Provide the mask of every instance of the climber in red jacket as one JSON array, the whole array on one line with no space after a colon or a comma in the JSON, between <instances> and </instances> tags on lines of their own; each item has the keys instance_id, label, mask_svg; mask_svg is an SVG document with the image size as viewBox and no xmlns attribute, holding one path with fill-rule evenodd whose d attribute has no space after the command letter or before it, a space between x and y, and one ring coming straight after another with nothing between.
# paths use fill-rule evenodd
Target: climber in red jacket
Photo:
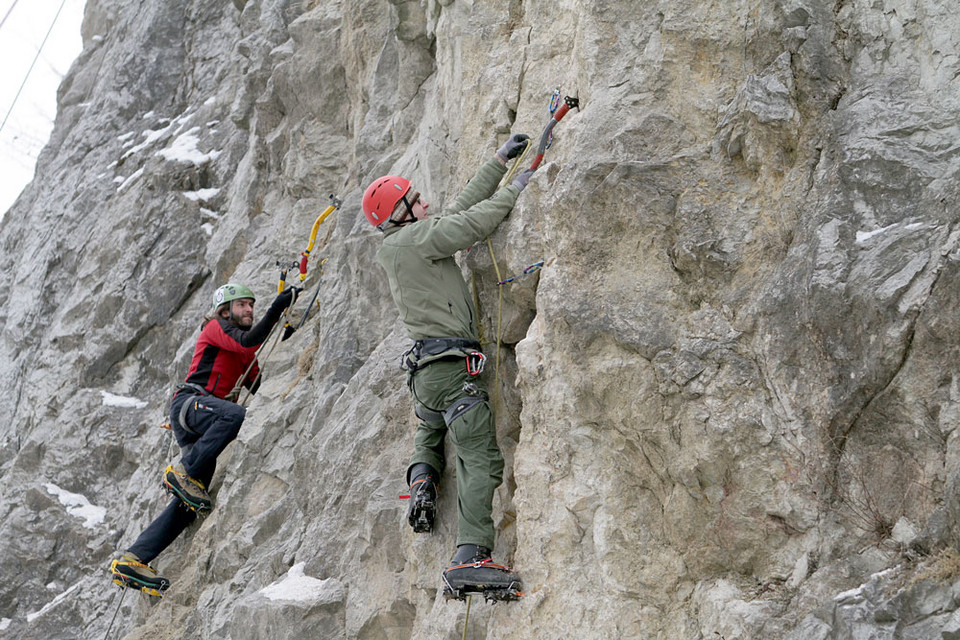
<instances>
[{"instance_id":1,"label":"climber in red jacket","mask_svg":"<svg viewBox=\"0 0 960 640\"><path fill-rule=\"evenodd\" d=\"M133 545L112 562L110 568L114 583L160 597L171 583L148 564L173 542L194 519L212 508L212 501L206 489L215 472L217 456L237 437L245 416L245 409L235 402L242 385L254 392L259 384L259 369L254 361L257 349L265 340L295 296L296 288L291 288L278 295L261 321L254 324L254 294L247 286L228 284L217 289L214 296L215 315L204 322L185 383L179 384L171 402L170 424L182 452L180 462L166 467L163 479L164 486L174 497L161 514L142 532Z\"/></svg>"}]
</instances>

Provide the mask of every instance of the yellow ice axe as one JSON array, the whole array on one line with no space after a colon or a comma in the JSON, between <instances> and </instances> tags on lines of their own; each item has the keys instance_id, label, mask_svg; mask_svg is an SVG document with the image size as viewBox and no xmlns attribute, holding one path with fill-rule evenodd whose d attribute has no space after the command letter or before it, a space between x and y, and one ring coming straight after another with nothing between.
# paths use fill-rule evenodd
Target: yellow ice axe
<instances>
[{"instance_id":1,"label":"yellow ice axe","mask_svg":"<svg viewBox=\"0 0 960 640\"><path fill-rule=\"evenodd\" d=\"M318 216L313 225L310 236L307 248L300 254L301 256L299 263L291 263L288 267L298 266L299 270L299 278L300 282L305 281L307 274L307 266L310 254L314 247L320 225L325 221L327 217L342 205L342 201L334 195L330 196L331 201L329 206ZM287 266L281 270L280 280L278 286L278 293L282 293L286 285Z\"/></svg>"}]
</instances>

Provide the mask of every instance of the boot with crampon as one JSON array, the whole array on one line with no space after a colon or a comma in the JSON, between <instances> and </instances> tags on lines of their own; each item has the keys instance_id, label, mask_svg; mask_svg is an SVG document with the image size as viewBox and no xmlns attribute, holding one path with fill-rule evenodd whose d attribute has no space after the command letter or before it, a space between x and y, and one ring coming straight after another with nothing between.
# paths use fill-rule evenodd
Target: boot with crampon
<instances>
[{"instance_id":1,"label":"boot with crampon","mask_svg":"<svg viewBox=\"0 0 960 640\"><path fill-rule=\"evenodd\" d=\"M462 600L472 593L482 594L486 600L494 601L503 600L513 600L523 596L521 579L508 567L496 564L492 561L490 549L477 545L467 544L459 546L450 566L443 572L444 590L444 598Z\"/></svg>"},{"instance_id":2,"label":"boot with crampon","mask_svg":"<svg viewBox=\"0 0 960 640\"><path fill-rule=\"evenodd\" d=\"M212 500L203 484L187 474L182 464L178 463L167 467L164 473L163 485L168 492L177 497L190 509L202 515L212 510Z\"/></svg>"},{"instance_id":3,"label":"boot with crampon","mask_svg":"<svg viewBox=\"0 0 960 640\"><path fill-rule=\"evenodd\" d=\"M167 578L160 576L156 570L147 564L142 562L139 557L127 551L117 559L113 560L110 567L110 572L114 583L123 587L136 589L154 597L162 597L165 590L170 586L170 582Z\"/></svg>"},{"instance_id":4,"label":"boot with crampon","mask_svg":"<svg viewBox=\"0 0 960 640\"><path fill-rule=\"evenodd\" d=\"M418 463L412 466L409 473L410 483L410 493L408 511L408 522L415 532L420 533L433 531L437 507L438 483L439 474L429 465L425 463Z\"/></svg>"}]
</instances>

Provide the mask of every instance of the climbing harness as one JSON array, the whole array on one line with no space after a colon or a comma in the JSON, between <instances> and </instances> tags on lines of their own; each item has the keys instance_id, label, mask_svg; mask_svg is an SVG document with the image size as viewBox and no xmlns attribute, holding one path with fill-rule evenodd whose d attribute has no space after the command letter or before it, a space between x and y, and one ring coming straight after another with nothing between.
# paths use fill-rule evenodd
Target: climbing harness
<instances>
[{"instance_id":1,"label":"climbing harness","mask_svg":"<svg viewBox=\"0 0 960 640\"><path fill-rule=\"evenodd\" d=\"M475 384L468 382L463 385L462 391L465 395L460 397L443 410L432 409L419 400L416 394L412 377L409 382L415 399L415 413L422 421L430 423L438 423L442 422L449 427L453 422L479 404L489 402L489 396L485 391L481 391Z\"/></svg>"},{"instance_id":2,"label":"climbing harness","mask_svg":"<svg viewBox=\"0 0 960 640\"><path fill-rule=\"evenodd\" d=\"M415 341L411 347L401 357L401 369L408 371L408 384L413 396L416 415L425 422L450 424L480 403L489 402L489 396L474 383L468 380L462 387L462 396L443 409L431 408L421 401L416 393L414 373L436 362L454 360L462 357L466 359L467 372L472 377L479 375L484 370L486 357L479 349L481 344L472 340L460 338L429 338Z\"/></svg>"},{"instance_id":3,"label":"climbing harness","mask_svg":"<svg viewBox=\"0 0 960 640\"><path fill-rule=\"evenodd\" d=\"M485 361L485 357L480 352L481 345L478 341L462 338L426 338L414 341L412 345L401 357L401 369L412 373L434 362L454 357L465 356L469 360L471 356L478 356Z\"/></svg>"},{"instance_id":4,"label":"climbing harness","mask_svg":"<svg viewBox=\"0 0 960 640\"><path fill-rule=\"evenodd\" d=\"M497 282L498 287L515 281L523 276L531 274L542 269L544 265L544 261L542 260L528 266L520 273L503 280Z\"/></svg>"}]
</instances>

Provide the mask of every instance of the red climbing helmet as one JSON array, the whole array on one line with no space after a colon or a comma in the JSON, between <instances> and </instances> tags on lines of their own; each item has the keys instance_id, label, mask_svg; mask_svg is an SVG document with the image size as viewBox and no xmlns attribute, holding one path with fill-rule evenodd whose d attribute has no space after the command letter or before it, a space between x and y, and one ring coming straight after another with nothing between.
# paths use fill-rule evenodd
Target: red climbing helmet
<instances>
[{"instance_id":1,"label":"red climbing helmet","mask_svg":"<svg viewBox=\"0 0 960 640\"><path fill-rule=\"evenodd\" d=\"M390 218L397 203L410 191L410 181L399 176L389 175L374 180L368 187L364 193L362 201L362 209L369 222L378 228Z\"/></svg>"}]
</instances>

